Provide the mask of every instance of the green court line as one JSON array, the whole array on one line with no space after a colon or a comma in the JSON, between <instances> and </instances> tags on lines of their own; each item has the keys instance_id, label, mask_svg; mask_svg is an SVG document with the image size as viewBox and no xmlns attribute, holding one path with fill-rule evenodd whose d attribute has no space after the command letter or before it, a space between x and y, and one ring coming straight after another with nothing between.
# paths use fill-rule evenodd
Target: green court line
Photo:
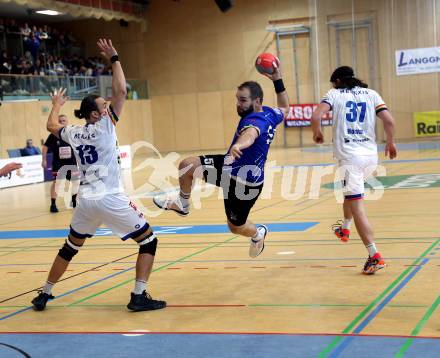
<instances>
[{"instance_id":1,"label":"green court line","mask_svg":"<svg viewBox=\"0 0 440 358\"><path fill-rule=\"evenodd\" d=\"M45 240L44 242L39 245L27 246L26 246L14 251L10 251L1 255L0 256L1 257L7 256L15 253L27 251L30 252L35 251L39 251L37 250L30 250L30 249L42 246L43 245L52 241L53 240ZM30 241L32 240L28 240L26 241ZM24 242L26 242L25 240Z\"/></svg>"},{"instance_id":2,"label":"green court line","mask_svg":"<svg viewBox=\"0 0 440 358\"><path fill-rule=\"evenodd\" d=\"M249 304L245 307L295 307L314 308L325 307L323 308L332 307L365 307L367 304ZM125 304L89 304L78 304L73 307L125 307ZM390 305L386 307L397 308L409 308L407 309L416 308L427 308L427 305ZM0 306L0 309L17 308L26 308L30 306L26 305L12 305L10 306ZM71 307L71 305L52 305L51 303L50 307L62 308Z\"/></svg>"},{"instance_id":3,"label":"green court line","mask_svg":"<svg viewBox=\"0 0 440 358\"><path fill-rule=\"evenodd\" d=\"M356 316L342 332L343 334L347 334L372 310L394 287L398 285L403 278L412 270L414 270L414 267L408 267L378 296L364 309ZM318 357L321 358L325 357L344 337L340 336L334 339L324 350L319 353ZM440 241L438 238L434 243L429 246L412 264L415 265L419 263Z\"/></svg>"},{"instance_id":4,"label":"green court line","mask_svg":"<svg viewBox=\"0 0 440 358\"><path fill-rule=\"evenodd\" d=\"M411 333L412 336L417 336L428 321L429 319L440 304L440 295L439 295L432 305L429 308L425 313L421 320L418 323ZM414 338L410 338L406 340L406 341L402 346L398 353L396 353L395 358L400 358L404 357L405 354L412 344L414 340Z\"/></svg>"},{"instance_id":5,"label":"green court line","mask_svg":"<svg viewBox=\"0 0 440 358\"><path fill-rule=\"evenodd\" d=\"M234 236L220 243L215 244L207 247L192 254L183 257L179 259L165 265L159 267L159 268L152 270L152 272L157 272L175 264L183 261L187 259L195 256L207 251L224 243L230 242L239 236ZM73 306L85 301L89 299L100 295L131 282L134 281L134 277L130 279L122 282L109 288L96 293L74 302L67 306Z\"/></svg>"}]
</instances>

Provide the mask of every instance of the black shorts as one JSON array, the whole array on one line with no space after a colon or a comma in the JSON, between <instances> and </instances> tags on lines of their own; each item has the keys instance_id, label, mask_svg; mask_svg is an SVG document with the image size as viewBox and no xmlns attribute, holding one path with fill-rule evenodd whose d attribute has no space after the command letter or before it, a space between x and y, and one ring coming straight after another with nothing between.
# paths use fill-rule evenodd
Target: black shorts
<instances>
[{"instance_id":1,"label":"black shorts","mask_svg":"<svg viewBox=\"0 0 440 358\"><path fill-rule=\"evenodd\" d=\"M203 177L206 182L217 186L223 189L225 213L229 222L236 226L241 226L245 224L251 210L261 193L263 186L263 182L257 186L251 186L241 183L230 177L228 173L223 172L224 155L206 155L204 156L200 156L201 163L203 168Z\"/></svg>"}]
</instances>

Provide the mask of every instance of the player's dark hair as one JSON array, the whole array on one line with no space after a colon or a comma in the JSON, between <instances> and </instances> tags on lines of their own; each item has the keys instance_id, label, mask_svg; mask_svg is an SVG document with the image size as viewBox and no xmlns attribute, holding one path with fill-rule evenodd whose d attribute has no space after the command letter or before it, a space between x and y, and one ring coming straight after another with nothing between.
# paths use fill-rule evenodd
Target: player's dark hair
<instances>
[{"instance_id":1,"label":"player's dark hair","mask_svg":"<svg viewBox=\"0 0 440 358\"><path fill-rule=\"evenodd\" d=\"M98 108L95 100L101 96L95 95L87 95L81 102L80 109L74 110L74 115L78 118L82 119L83 118L88 119L92 111L98 111Z\"/></svg>"},{"instance_id":2,"label":"player's dark hair","mask_svg":"<svg viewBox=\"0 0 440 358\"><path fill-rule=\"evenodd\" d=\"M253 100L257 99L255 98L260 98L261 104L263 101L263 95L264 97L263 91L261 87L257 82L251 81L247 81L238 86L239 91L245 88L248 88L250 92L251 98Z\"/></svg>"},{"instance_id":3,"label":"player's dark hair","mask_svg":"<svg viewBox=\"0 0 440 358\"><path fill-rule=\"evenodd\" d=\"M348 66L341 66L334 70L330 78L330 82L335 83L335 88L346 88L351 89L357 86L364 88L368 88L368 84L359 79L354 76L354 72L352 68ZM337 79L340 81L336 84Z\"/></svg>"}]
</instances>

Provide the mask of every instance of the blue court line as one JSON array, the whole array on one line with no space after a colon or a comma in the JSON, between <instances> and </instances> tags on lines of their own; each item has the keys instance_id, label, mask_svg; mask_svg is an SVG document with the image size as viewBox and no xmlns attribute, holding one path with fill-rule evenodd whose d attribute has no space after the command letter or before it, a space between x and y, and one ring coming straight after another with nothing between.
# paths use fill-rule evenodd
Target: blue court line
<instances>
[{"instance_id":1,"label":"blue court line","mask_svg":"<svg viewBox=\"0 0 440 358\"><path fill-rule=\"evenodd\" d=\"M155 234L178 235L205 234L220 234L229 233L229 229L226 225L223 224L219 225L205 225L171 226L161 226L153 228ZM0 231L0 239L16 239L33 238L37 239L48 238L65 238L68 234L69 230L65 229L54 229L52 230L28 230L6 231ZM318 224L320 222L287 222L285 223L271 223L267 224L268 228L270 232L281 232L304 231ZM96 236L111 236L113 235L110 229L100 228L95 233Z\"/></svg>"},{"instance_id":2,"label":"blue court line","mask_svg":"<svg viewBox=\"0 0 440 358\"><path fill-rule=\"evenodd\" d=\"M134 269L136 267L133 267L126 269L100 279L90 283L64 293L55 297L53 300L55 300L75 292L80 290L94 285L98 283L106 280L124 273ZM19 310L5 316L1 317L0 316L0 321L6 320L8 318L12 317L21 313L32 309L32 306L29 306L29 307Z\"/></svg>"},{"instance_id":3,"label":"blue court line","mask_svg":"<svg viewBox=\"0 0 440 358\"><path fill-rule=\"evenodd\" d=\"M425 162L431 162L440 161L440 158L426 158L424 159L401 159L385 160L378 163L381 164L393 164L404 163ZM294 167L307 167L328 166L334 166L337 164L333 163L317 163L313 164L294 164L269 167L272 169L287 168Z\"/></svg>"},{"instance_id":4,"label":"blue court line","mask_svg":"<svg viewBox=\"0 0 440 358\"><path fill-rule=\"evenodd\" d=\"M353 330L353 334L360 334L365 327L379 314L382 310L401 290L421 269L430 259L425 258L419 266L418 266L408 275L372 312L359 324L357 328ZM336 358L341 354L344 349L346 349L353 340L354 337L344 337L342 341L334 350L329 356L331 358Z\"/></svg>"},{"instance_id":5,"label":"blue court line","mask_svg":"<svg viewBox=\"0 0 440 358\"><path fill-rule=\"evenodd\" d=\"M331 258L286 258L284 259L258 259L258 262L281 262L304 261L345 261L354 260L359 261L365 260L365 257L353 257ZM187 260L181 263L210 263L233 262L255 262L255 259L220 259L216 260ZM0 267L21 266L37 266L52 265L52 262L48 263L26 263L4 264L0 264ZM386 260L388 261L397 260L401 260L414 261L418 257L387 257ZM109 262L72 262L68 265L96 265L108 263ZM132 264L137 261L119 261L114 264ZM155 263L160 264L165 264L170 263L175 261L169 260L159 261L155 261ZM429 260L440 260L440 257L433 257Z\"/></svg>"}]
</instances>

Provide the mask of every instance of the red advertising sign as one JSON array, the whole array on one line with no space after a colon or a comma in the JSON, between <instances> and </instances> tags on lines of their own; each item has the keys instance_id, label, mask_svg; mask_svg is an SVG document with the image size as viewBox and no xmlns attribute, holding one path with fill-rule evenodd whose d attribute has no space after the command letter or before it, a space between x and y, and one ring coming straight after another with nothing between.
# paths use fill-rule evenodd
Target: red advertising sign
<instances>
[{"instance_id":1,"label":"red advertising sign","mask_svg":"<svg viewBox=\"0 0 440 358\"><path fill-rule=\"evenodd\" d=\"M295 105L290 105L290 109L288 114L285 120L285 127L295 127L310 126L311 124L312 113L317 106L317 104L293 104ZM332 113L331 111L322 116L321 122L323 126L332 126Z\"/></svg>"}]
</instances>

